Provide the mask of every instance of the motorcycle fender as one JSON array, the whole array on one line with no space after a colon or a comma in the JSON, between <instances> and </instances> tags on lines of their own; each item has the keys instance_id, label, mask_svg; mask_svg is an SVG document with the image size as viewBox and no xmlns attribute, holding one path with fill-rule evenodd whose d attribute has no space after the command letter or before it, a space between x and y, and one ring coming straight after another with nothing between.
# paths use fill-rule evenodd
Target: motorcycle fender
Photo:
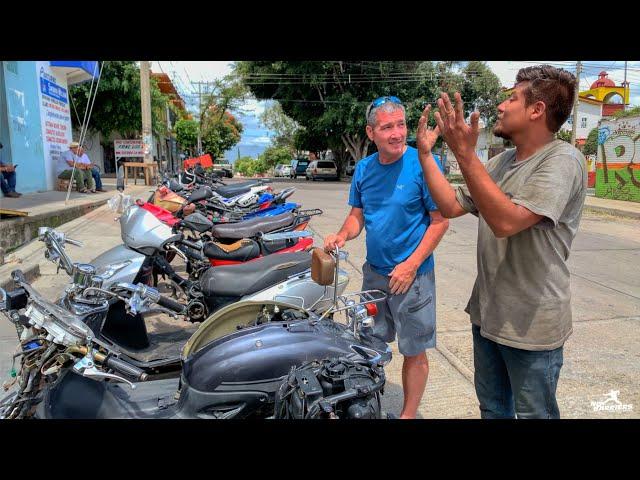
<instances>
[{"instance_id":1,"label":"motorcycle fender","mask_svg":"<svg viewBox=\"0 0 640 480\"><path fill-rule=\"evenodd\" d=\"M333 284L326 287L319 285L312 280L310 271L296 276L278 284L256 293L243 297L242 300L262 301L263 300L274 300L308 308L315 304L313 310L317 312L322 312L327 309L332 305L334 292L334 286ZM338 296L343 294L348 284L349 280L347 272L341 269L339 271ZM302 298L305 302L302 306Z\"/></svg>"}]
</instances>

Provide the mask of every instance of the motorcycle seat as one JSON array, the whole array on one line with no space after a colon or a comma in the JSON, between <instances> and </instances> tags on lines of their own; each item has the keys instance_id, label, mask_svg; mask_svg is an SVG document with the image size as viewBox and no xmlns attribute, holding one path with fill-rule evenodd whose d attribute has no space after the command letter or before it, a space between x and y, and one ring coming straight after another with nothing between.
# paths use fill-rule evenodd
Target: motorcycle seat
<instances>
[{"instance_id":1,"label":"motorcycle seat","mask_svg":"<svg viewBox=\"0 0 640 480\"><path fill-rule=\"evenodd\" d=\"M256 258L260 255L260 247L256 241L249 239L243 239L228 245L216 242L207 242L204 246L203 252L207 258L222 260L239 261L244 262Z\"/></svg>"},{"instance_id":2,"label":"motorcycle seat","mask_svg":"<svg viewBox=\"0 0 640 480\"><path fill-rule=\"evenodd\" d=\"M307 252L299 252L270 255L250 262L234 265L213 267L207 270L200 278L200 285L203 292L206 296L235 297L240 297L258 292L283 281L291 276L309 269L311 265L311 254Z\"/></svg>"},{"instance_id":3,"label":"motorcycle seat","mask_svg":"<svg viewBox=\"0 0 640 480\"><path fill-rule=\"evenodd\" d=\"M245 238L255 237L259 232L266 233L293 225L296 216L291 212L286 212L281 214L268 217L257 217L236 223L220 224L215 225L211 231L213 236L220 239L234 239L239 240Z\"/></svg>"},{"instance_id":4,"label":"motorcycle seat","mask_svg":"<svg viewBox=\"0 0 640 480\"><path fill-rule=\"evenodd\" d=\"M226 198L230 198L239 195L243 194L250 191L251 187L258 185L256 182L243 182L242 184L238 184L218 186L214 186L213 190L220 195Z\"/></svg>"}]
</instances>

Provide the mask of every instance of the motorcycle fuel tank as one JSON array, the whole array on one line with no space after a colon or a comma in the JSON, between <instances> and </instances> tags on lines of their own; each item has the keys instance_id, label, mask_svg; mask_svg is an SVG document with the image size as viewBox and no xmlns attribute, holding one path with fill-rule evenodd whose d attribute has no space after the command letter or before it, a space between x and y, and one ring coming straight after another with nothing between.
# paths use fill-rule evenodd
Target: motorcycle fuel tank
<instances>
[{"instance_id":1,"label":"motorcycle fuel tank","mask_svg":"<svg viewBox=\"0 0 640 480\"><path fill-rule=\"evenodd\" d=\"M135 250L140 250L151 249L156 250L161 249L165 242L174 236L170 227L164 224L151 213L144 209L135 205L130 205L120 218L121 232L122 239L126 246Z\"/></svg>"},{"instance_id":2,"label":"motorcycle fuel tank","mask_svg":"<svg viewBox=\"0 0 640 480\"><path fill-rule=\"evenodd\" d=\"M119 245L101 254L90 262L96 269L96 274L101 276L104 279L103 288L108 289L110 285L121 282L132 283L140 270L145 260L145 256L131 249L124 245Z\"/></svg>"}]
</instances>

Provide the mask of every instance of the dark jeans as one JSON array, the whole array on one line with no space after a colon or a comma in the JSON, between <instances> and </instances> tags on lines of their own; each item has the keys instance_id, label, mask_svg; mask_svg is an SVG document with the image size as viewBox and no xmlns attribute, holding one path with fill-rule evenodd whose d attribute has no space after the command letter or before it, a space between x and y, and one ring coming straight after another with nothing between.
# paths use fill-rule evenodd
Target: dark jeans
<instances>
[{"instance_id":1,"label":"dark jeans","mask_svg":"<svg viewBox=\"0 0 640 480\"><path fill-rule=\"evenodd\" d=\"M93 177L95 184L96 189L102 189L102 185L99 167L95 166L91 169L91 173Z\"/></svg>"},{"instance_id":2,"label":"dark jeans","mask_svg":"<svg viewBox=\"0 0 640 480\"><path fill-rule=\"evenodd\" d=\"M7 194L7 193L15 191L16 181L16 175L15 171L11 172L2 172L0 178L0 187L3 194Z\"/></svg>"},{"instance_id":3,"label":"dark jeans","mask_svg":"<svg viewBox=\"0 0 640 480\"><path fill-rule=\"evenodd\" d=\"M505 346L481 336L479 326L472 325L474 351L475 385L476 392L480 405L481 417L489 419L500 418L538 418L553 419L560 418L556 397L556 392L560 371L563 364L563 346L553 350L531 351Z\"/></svg>"}]
</instances>

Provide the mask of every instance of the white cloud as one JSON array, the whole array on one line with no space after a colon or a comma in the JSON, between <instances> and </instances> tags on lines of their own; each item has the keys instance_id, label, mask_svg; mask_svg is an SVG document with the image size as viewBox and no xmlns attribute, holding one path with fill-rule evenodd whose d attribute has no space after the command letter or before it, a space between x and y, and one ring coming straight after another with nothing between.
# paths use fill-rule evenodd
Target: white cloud
<instances>
[{"instance_id":1,"label":"white cloud","mask_svg":"<svg viewBox=\"0 0 640 480\"><path fill-rule=\"evenodd\" d=\"M243 144L252 145L266 145L270 143L271 143L271 139L268 135L263 135L263 136L243 138L242 142Z\"/></svg>"}]
</instances>

